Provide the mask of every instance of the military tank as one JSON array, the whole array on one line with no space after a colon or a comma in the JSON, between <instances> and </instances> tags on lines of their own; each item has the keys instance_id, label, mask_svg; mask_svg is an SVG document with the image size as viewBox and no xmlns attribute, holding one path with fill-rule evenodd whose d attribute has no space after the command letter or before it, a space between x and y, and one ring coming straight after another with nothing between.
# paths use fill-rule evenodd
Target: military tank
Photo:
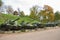
<instances>
[{"instance_id":1,"label":"military tank","mask_svg":"<svg viewBox=\"0 0 60 40\"><path fill-rule=\"evenodd\" d=\"M20 19L21 18L18 18L14 20L8 20L0 25L0 30L7 31L16 29L17 26L16 21Z\"/></svg>"}]
</instances>

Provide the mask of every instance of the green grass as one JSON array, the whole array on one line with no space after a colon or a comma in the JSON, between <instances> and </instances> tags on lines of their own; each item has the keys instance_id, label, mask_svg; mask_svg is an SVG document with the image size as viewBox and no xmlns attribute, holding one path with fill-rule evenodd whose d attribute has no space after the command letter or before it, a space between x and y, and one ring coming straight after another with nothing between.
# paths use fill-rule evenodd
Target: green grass
<instances>
[{"instance_id":1,"label":"green grass","mask_svg":"<svg viewBox=\"0 0 60 40\"><path fill-rule=\"evenodd\" d=\"M10 14L0 14L0 24L1 24L8 20L14 20L19 17L21 19L18 20L18 24L22 22L22 21L31 23L38 22L40 21L38 21L33 19L28 16L23 16L23 17Z\"/></svg>"},{"instance_id":2,"label":"green grass","mask_svg":"<svg viewBox=\"0 0 60 40\"><path fill-rule=\"evenodd\" d=\"M0 24L1 24L8 20L14 20L15 19L19 17L11 14L0 14Z\"/></svg>"},{"instance_id":3,"label":"green grass","mask_svg":"<svg viewBox=\"0 0 60 40\"><path fill-rule=\"evenodd\" d=\"M18 23L21 23L22 21L31 23L38 22L38 21L33 19L28 16L23 16L25 17L20 17L20 20L18 20Z\"/></svg>"}]
</instances>

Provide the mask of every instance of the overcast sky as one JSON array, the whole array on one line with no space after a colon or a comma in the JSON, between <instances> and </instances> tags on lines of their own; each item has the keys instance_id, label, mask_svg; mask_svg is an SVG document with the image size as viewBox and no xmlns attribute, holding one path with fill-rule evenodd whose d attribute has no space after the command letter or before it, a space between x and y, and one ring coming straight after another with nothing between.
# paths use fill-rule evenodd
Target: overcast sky
<instances>
[{"instance_id":1,"label":"overcast sky","mask_svg":"<svg viewBox=\"0 0 60 40\"><path fill-rule=\"evenodd\" d=\"M16 11L18 7L19 8L21 9L19 10L22 10L26 13L24 14L29 14L29 11L32 6L37 5L44 7L42 6L45 5L45 4L51 6L54 10L55 11L60 11L60 0L3 0L4 4L7 5L11 5Z\"/></svg>"}]
</instances>

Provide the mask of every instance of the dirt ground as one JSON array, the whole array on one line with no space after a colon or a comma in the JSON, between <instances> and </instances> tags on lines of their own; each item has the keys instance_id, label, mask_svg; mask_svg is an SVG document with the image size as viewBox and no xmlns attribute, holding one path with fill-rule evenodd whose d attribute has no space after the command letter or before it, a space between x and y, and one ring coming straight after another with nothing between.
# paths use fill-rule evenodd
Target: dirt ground
<instances>
[{"instance_id":1,"label":"dirt ground","mask_svg":"<svg viewBox=\"0 0 60 40\"><path fill-rule=\"evenodd\" d=\"M6 34L0 34L0 40L60 40L60 28L54 28L56 29L52 29L41 31L32 32L22 33L18 33Z\"/></svg>"}]
</instances>

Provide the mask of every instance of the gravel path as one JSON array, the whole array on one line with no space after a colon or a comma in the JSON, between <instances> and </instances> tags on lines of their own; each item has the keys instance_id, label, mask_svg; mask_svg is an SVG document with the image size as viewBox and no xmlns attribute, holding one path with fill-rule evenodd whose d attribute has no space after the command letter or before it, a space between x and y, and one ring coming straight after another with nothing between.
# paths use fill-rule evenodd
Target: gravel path
<instances>
[{"instance_id":1,"label":"gravel path","mask_svg":"<svg viewBox=\"0 0 60 40\"><path fill-rule=\"evenodd\" d=\"M42 31L39 31L26 33L16 34L18 33L14 34L9 34L8 36L8 34L1 36L1 33L0 36L0 40L60 40L60 28L56 29L54 29Z\"/></svg>"}]
</instances>

